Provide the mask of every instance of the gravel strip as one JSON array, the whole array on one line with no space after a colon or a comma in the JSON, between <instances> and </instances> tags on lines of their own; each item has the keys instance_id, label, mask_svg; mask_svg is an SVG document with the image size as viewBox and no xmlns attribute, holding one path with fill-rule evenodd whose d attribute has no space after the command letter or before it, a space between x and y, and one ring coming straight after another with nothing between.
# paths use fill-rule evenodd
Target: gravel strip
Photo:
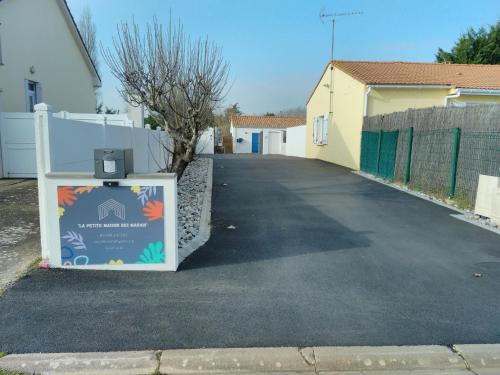
<instances>
[{"instance_id":1,"label":"gravel strip","mask_svg":"<svg viewBox=\"0 0 500 375\"><path fill-rule=\"evenodd\" d=\"M204 158L199 158L189 164L178 183L178 245L180 250L184 247L198 235L205 191L207 188L208 172L210 159Z\"/></svg>"}]
</instances>

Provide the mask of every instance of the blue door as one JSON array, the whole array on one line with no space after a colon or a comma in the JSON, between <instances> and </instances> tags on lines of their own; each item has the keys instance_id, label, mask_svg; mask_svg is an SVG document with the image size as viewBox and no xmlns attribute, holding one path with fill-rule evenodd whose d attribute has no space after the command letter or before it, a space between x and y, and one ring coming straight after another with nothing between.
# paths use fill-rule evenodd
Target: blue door
<instances>
[{"instance_id":1,"label":"blue door","mask_svg":"<svg viewBox=\"0 0 500 375\"><path fill-rule=\"evenodd\" d=\"M252 133L252 153L258 153L259 151L259 133Z\"/></svg>"}]
</instances>

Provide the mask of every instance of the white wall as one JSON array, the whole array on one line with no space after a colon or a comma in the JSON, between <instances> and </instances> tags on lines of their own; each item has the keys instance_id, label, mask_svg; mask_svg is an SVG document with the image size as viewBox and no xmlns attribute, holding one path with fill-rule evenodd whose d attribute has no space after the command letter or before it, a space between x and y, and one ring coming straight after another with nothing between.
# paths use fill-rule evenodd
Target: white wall
<instances>
[{"instance_id":1,"label":"white wall","mask_svg":"<svg viewBox=\"0 0 500 375\"><path fill-rule=\"evenodd\" d=\"M233 153L251 153L252 143L252 132L260 133L263 129L236 128L232 128L233 144ZM241 143L237 142L239 138L243 139Z\"/></svg>"},{"instance_id":2,"label":"white wall","mask_svg":"<svg viewBox=\"0 0 500 375\"><path fill-rule=\"evenodd\" d=\"M258 133L263 132L263 147L262 154L268 154L269 150L269 132L276 132L280 134L280 153L284 154L285 150L285 144L282 143L282 134L281 134L284 129L266 128L236 128L232 127L233 143L233 153L252 153L252 133ZM239 143L237 141L238 138L242 138L243 141Z\"/></svg>"},{"instance_id":3,"label":"white wall","mask_svg":"<svg viewBox=\"0 0 500 375\"><path fill-rule=\"evenodd\" d=\"M236 128L234 126L231 130L233 137L233 153L252 153L252 133L256 132L257 133L263 132L263 154L269 154L269 132L278 132L280 135L280 154L299 157L305 157L306 137L305 139L306 129L306 124L300 126L292 127L286 129L264 128ZM287 131L286 143L282 143L282 132ZM241 137L243 141L239 144L236 140Z\"/></svg>"},{"instance_id":4,"label":"white wall","mask_svg":"<svg viewBox=\"0 0 500 375\"><path fill-rule=\"evenodd\" d=\"M24 83L25 79L41 83L42 101L52 103L55 109L76 112L95 112L96 100L94 92L94 77L73 35L61 7L65 6L61 0L5 0L0 2L0 28L3 65L0 65L0 110L7 112L26 112L25 87ZM30 72L30 66L34 66L34 73Z\"/></svg>"},{"instance_id":5,"label":"white wall","mask_svg":"<svg viewBox=\"0 0 500 375\"><path fill-rule=\"evenodd\" d=\"M303 124L302 126L292 127L287 129L286 152L284 153L288 156L305 157L306 153L306 130L307 126Z\"/></svg>"}]
</instances>

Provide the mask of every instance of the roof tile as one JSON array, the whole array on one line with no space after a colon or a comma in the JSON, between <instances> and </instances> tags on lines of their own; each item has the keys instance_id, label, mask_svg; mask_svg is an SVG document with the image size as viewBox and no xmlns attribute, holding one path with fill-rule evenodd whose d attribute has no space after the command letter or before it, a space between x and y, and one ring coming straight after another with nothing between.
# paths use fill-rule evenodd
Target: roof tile
<instances>
[{"instance_id":1,"label":"roof tile","mask_svg":"<svg viewBox=\"0 0 500 375\"><path fill-rule=\"evenodd\" d=\"M247 128L285 128L303 125L307 124L306 123L306 116L244 116L232 116L231 119L232 124L234 127Z\"/></svg>"},{"instance_id":2,"label":"roof tile","mask_svg":"<svg viewBox=\"0 0 500 375\"><path fill-rule=\"evenodd\" d=\"M423 85L445 85L458 88L500 89L500 65L460 64L427 63L405 62L346 61L332 61L333 65L363 83L368 84Z\"/></svg>"}]
</instances>

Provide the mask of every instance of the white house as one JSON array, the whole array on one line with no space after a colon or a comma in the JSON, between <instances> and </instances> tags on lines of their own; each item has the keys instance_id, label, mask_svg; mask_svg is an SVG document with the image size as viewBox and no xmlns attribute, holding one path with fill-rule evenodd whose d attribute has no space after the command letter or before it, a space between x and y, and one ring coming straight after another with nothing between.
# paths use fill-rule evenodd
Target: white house
<instances>
[{"instance_id":1,"label":"white house","mask_svg":"<svg viewBox=\"0 0 500 375\"><path fill-rule=\"evenodd\" d=\"M305 144L306 116L232 116L231 121L231 132L233 139L233 153L281 154L285 155L303 157L305 156Z\"/></svg>"},{"instance_id":2,"label":"white house","mask_svg":"<svg viewBox=\"0 0 500 375\"><path fill-rule=\"evenodd\" d=\"M35 104L41 102L51 103L56 110L65 110L70 112L95 113L96 102L95 89L101 85L100 77L87 51L65 0L0 0L0 111L9 112L32 112Z\"/></svg>"}]
</instances>

